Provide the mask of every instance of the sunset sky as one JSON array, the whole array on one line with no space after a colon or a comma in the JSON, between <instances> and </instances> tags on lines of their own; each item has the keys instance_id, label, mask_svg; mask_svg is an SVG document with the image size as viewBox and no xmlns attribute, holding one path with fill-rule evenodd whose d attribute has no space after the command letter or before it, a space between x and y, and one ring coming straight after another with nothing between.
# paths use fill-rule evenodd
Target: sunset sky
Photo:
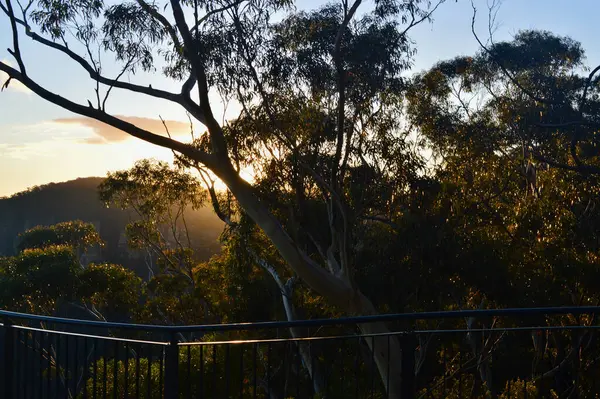
<instances>
[{"instance_id":1,"label":"sunset sky","mask_svg":"<svg viewBox=\"0 0 600 399\"><path fill-rule=\"evenodd\" d=\"M8 89L0 94L0 196L6 196L34 185L88 176L104 176L107 171L128 168L135 160L147 157L171 159L170 151L133 139L103 124L74 115L35 96L25 88L13 82ZM597 19L600 14L600 0L505 0L498 15L499 28L494 40L508 39L520 29L544 29L579 40L588 54L587 65L594 67L600 63L600 50L596 47L600 29ZM410 37L416 42L418 52L412 73L428 68L437 61L460 55L469 55L477 50L477 44L470 31L471 9L470 0L449 0L435 13L433 24L425 24L414 29ZM94 98L94 84L83 72L62 56L33 44L21 35L22 48L29 74L45 86L83 104ZM108 101L107 110L158 134L164 131L158 115L166 119L171 133L185 140L189 139L189 125L185 113L174 105L115 90ZM12 39L7 19L2 15L0 19L0 59L15 64L6 48L11 47ZM133 81L173 91L179 91L179 84L162 78L157 75L141 75L129 78ZM486 0L474 0L479 9L478 29L482 37L487 37ZM298 8L310 9L326 2L315 0L297 0ZM223 106L215 95L213 105L216 115L223 115ZM104 63L105 74L113 76L117 73L117 66ZM237 111L235 106L230 106L224 117L233 117ZM197 131L203 130L201 125L195 125ZM0 86L6 77L0 75Z\"/></svg>"}]
</instances>

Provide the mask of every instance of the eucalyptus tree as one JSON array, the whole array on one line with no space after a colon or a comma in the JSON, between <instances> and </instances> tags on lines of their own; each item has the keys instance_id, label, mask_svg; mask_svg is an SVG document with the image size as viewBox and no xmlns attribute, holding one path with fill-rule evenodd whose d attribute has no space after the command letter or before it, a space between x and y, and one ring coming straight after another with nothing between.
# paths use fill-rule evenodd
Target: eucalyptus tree
<instances>
[{"instance_id":1,"label":"eucalyptus tree","mask_svg":"<svg viewBox=\"0 0 600 399\"><path fill-rule=\"evenodd\" d=\"M442 248L449 244L449 256L440 257L438 279L448 281L443 286L452 296L450 303L460 307L478 307L553 306L597 304L600 299L595 288L599 281L598 264L600 214L596 205L600 187L597 125L599 114L598 68L586 67L584 49L574 40L543 31L521 31L512 40L483 43L477 53L440 62L429 70L414 77L406 96L408 116L418 134L426 140L438 163L431 168L440 187L432 193L436 199L427 212L444 217L437 234L446 234ZM542 371L540 352L548 337L531 335L531 348L523 340L513 347L521 365L527 357L532 361L522 373L534 372L537 386L545 397L562 384L574 392L585 392L587 382L577 385L557 377L557 364L585 380L589 377L589 368L569 360L580 343L595 337L593 333L579 336L574 344L554 338L553 344L563 351L550 356L552 367ZM478 375L493 392L500 393L501 386L493 386L505 377L499 363L495 369L483 362ZM483 348L472 345L475 356L484 356ZM592 349L583 356L593 358L597 355ZM478 321L467 320L468 328ZM555 377L554 385L548 381Z\"/></svg>"},{"instance_id":2,"label":"eucalyptus tree","mask_svg":"<svg viewBox=\"0 0 600 399\"><path fill-rule=\"evenodd\" d=\"M1 301L4 308L41 314L52 315L73 307L96 319L105 320L112 317L129 318L137 306L141 291L141 280L130 271L118 265L104 263L81 265L80 255L93 245L101 245L102 241L92 224L76 221L71 221L48 226L37 226L19 235L18 254L12 257L0 258L0 283L3 292Z\"/></svg>"},{"instance_id":3,"label":"eucalyptus tree","mask_svg":"<svg viewBox=\"0 0 600 399\"><path fill-rule=\"evenodd\" d=\"M21 83L41 97L69 111L104 122L144 141L173 150L186 162L219 178L234 196L241 209L258 225L277 251L286 267L329 303L350 314L376 314L376 307L359 289L354 279L352 231L356 216L348 199L349 170L355 167L380 168L390 176L402 166L387 168L378 158L387 151L398 152L404 139L397 126L398 101L402 86L401 72L407 68L413 51L407 33L412 27L426 20L443 0L436 3L418 0L376 0L367 7L361 0L339 2L310 12L291 13L291 0L150 1L140 0L106 4L100 0L20 2L16 0L4 0L1 8L13 34L12 54L18 66L0 63L0 70ZM327 234L312 243L316 258L278 216L259 187L240 177L240 169L245 163L264 170L264 154L272 159L273 168L282 157L294 163L297 179L288 184L303 184L297 195L310 190L327 216L318 222ZM107 97L121 90L174 103L208 130L189 144L150 132L106 111ZM21 41L28 39L65 56L88 73L97 98L77 103L50 89L30 74L21 50ZM392 397L398 397L400 347L395 339L375 341L379 349L374 353L379 372ZM155 71L160 58L163 75L182 83L179 93L122 80L123 75ZM223 126L216 119L210 97L214 91L234 100L243 108L239 120ZM115 61L123 67L117 77L105 76L97 54ZM386 333L386 325L376 323L358 326L365 333ZM278 188L282 196L290 192L289 185ZM272 23L273 17L281 17L280 23ZM68 45L76 41L83 46Z\"/></svg>"}]
</instances>

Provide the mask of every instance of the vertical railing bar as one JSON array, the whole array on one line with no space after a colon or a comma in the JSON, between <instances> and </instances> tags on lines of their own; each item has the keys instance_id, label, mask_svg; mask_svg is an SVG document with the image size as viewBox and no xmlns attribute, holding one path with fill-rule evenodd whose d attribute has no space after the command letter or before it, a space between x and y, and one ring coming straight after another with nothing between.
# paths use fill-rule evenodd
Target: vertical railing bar
<instances>
[{"instance_id":1,"label":"vertical railing bar","mask_svg":"<svg viewBox=\"0 0 600 399\"><path fill-rule=\"evenodd\" d=\"M243 399L244 385L244 344L239 344L240 350L240 399Z\"/></svg>"},{"instance_id":2,"label":"vertical railing bar","mask_svg":"<svg viewBox=\"0 0 600 399\"><path fill-rule=\"evenodd\" d=\"M310 359L310 364L306 367L310 369L309 373L307 369L307 374L309 382L309 396L311 399L315 397L314 379L315 375L314 371L315 369L315 363L314 365L315 356L312 345L313 345L311 340L306 344L308 352ZM306 337L311 337L311 329L309 325L306 332Z\"/></svg>"},{"instance_id":3,"label":"vertical railing bar","mask_svg":"<svg viewBox=\"0 0 600 399\"><path fill-rule=\"evenodd\" d=\"M266 373L267 397L270 397L271 385L271 364L272 348L272 344L268 342L267 349L267 366Z\"/></svg>"},{"instance_id":4,"label":"vertical railing bar","mask_svg":"<svg viewBox=\"0 0 600 399\"><path fill-rule=\"evenodd\" d=\"M386 393L386 399L389 399L390 389L390 361L391 363L390 354L391 353L390 346L391 342L389 334L387 337L387 363L386 367L387 369L386 373L387 373L386 381L386 385L385 389Z\"/></svg>"},{"instance_id":5,"label":"vertical railing bar","mask_svg":"<svg viewBox=\"0 0 600 399\"><path fill-rule=\"evenodd\" d=\"M254 342L253 347L253 398L257 398L257 348L258 344Z\"/></svg>"},{"instance_id":6,"label":"vertical railing bar","mask_svg":"<svg viewBox=\"0 0 600 399\"><path fill-rule=\"evenodd\" d=\"M164 349L162 346L159 351L159 372L158 377L159 375L159 393L160 395L164 395L163 379L163 375L164 357L165 356Z\"/></svg>"},{"instance_id":7,"label":"vertical railing bar","mask_svg":"<svg viewBox=\"0 0 600 399\"><path fill-rule=\"evenodd\" d=\"M225 384L224 388L225 390L224 397L227 398L229 397L230 372L230 344L225 344L225 365L224 363L225 371Z\"/></svg>"},{"instance_id":8,"label":"vertical railing bar","mask_svg":"<svg viewBox=\"0 0 600 399\"><path fill-rule=\"evenodd\" d=\"M44 361L43 363L44 357L44 332L40 330L39 335L39 340L38 344L39 350L39 366L38 364L39 371L38 392L39 398L43 398L43 388L44 366ZM88 398L83 398L86 399Z\"/></svg>"},{"instance_id":9,"label":"vertical railing bar","mask_svg":"<svg viewBox=\"0 0 600 399\"><path fill-rule=\"evenodd\" d=\"M313 350L312 343L312 341L309 341L308 345L308 350L310 357L310 367L311 373L309 373L309 379L311 383L309 393L310 391L310 397L313 399L316 393L314 388L315 368L315 354ZM310 328L307 335L310 336Z\"/></svg>"},{"instance_id":10,"label":"vertical railing bar","mask_svg":"<svg viewBox=\"0 0 600 399\"><path fill-rule=\"evenodd\" d=\"M332 377L333 369L333 358L331 362L328 362L326 359L324 363L323 378L323 382L324 384L326 397L329 397L330 395L329 391L330 387L330 381ZM323 342L321 341L320 343L322 347L323 346ZM321 351L325 353L327 352L325 351Z\"/></svg>"},{"instance_id":11,"label":"vertical railing bar","mask_svg":"<svg viewBox=\"0 0 600 399\"><path fill-rule=\"evenodd\" d=\"M16 331L15 344L17 356L15 358L15 363L18 370L16 378L16 397L18 398L22 397L23 384L22 380L23 380L24 371L23 356L23 345L20 344L22 340L21 335L24 334L22 330L17 329Z\"/></svg>"},{"instance_id":12,"label":"vertical railing bar","mask_svg":"<svg viewBox=\"0 0 600 399\"><path fill-rule=\"evenodd\" d=\"M89 340L86 336L83 339L83 367L82 371L83 391L83 399L87 399L88 397L88 392L87 381L89 377L88 354L89 349L88 344Z\"/></svg>"},{"instance_id":13,"label":"vertical railing bar","mask_svg":"<svg viewBox=\"0 0 600 399\"><path fill-rule=\"evenodd\" d=\"M15 368L15 371L13 375L13 380L15 380L10 382L13 386L13 397L19 398L21 389L21 385L20 383L22 372L22 366L21 362L22 356L22 348L19 344L21 331L18 329L14 329L13 341L10 345L14 348L14 364L10 366Z\"/></svg>"},{"instance_id":14,"label":"vertical railing bar","mask_svg":"<svg viewBox=\"0 0 600 399\"><path fill-rule=\"evenodd\" d=\"M199 386L198 391L197 398L204 398L204 346L200 345L199 348L200 353L199 354L199 363L200 361L199 370L200 374L199 381Z\"/></svg>"},{"instance_id":15,"label":"vertical railing bar","mask_svg":"<svg viewBox=\"0 0 600 399\"><path fill-rule=\"evenodd\" d=\"M187 345L187 393L187 397L190 398L192 397L192 390L191 363L191 345Z\"/></svg>"},{"instance_id":16,"label":"vertical railing bar","mask_svg":"<svg viewBox=\"0 0 600 399\"><path fill-rule=\"evenodd\" d=\"M14 338L14 329L10 320L6 316L3 320L4 338L4 357L3 361L4 373L4 386L3 393L5 398L12 398L13 394L13 377L14 355L13 336Z\"/></svg>"},{"instance_id":17,"label":"vertical railing bar","mask_svg":"<svg viewBox=\"0 0 600 399\"><path fill-rule=\"evenodd\" d=\"M371 357L370 378L370 397L373 398L374 394L374 385L375 363L375 338L373 335L371 338Z\"/></svg>"},{"instance_id":18,"label":"vertical railing bar","mask_svg":"<svg viewBox=\"0 0 600 399\"><path fill-rule=\"evenodd\" d=\"M459 359L458 357L459 369L458 367L459 378L458 397L461 398L462 396L462 365L463 367L462 360L462 353L463 353L461 348L459 348Z\"/></svg>"},{"instance_id":19,"label":"vertical railing bar","mask_svg":"<svg viewBox=\"0 0 600 399\"><path fill-rule=\"evenodd\" d=\"M113 367L113 399L117 399L118 395L118 371L119 367L118 362L119 342L115 340L114 343Z\"/></svg>"},{"instance_id":20,"label":"vertical railing bar","mask_svg":"<svg viewBox=\"0 0 600 399\"><path fill-rule=\"evenodd\" d=\"M282 369L285 380L284 386L283 393L282 393L284 397L288 397L287 392L288 383L287 385L287 379L289 375L288 354L289 351L288 348L289 341L286 341L282 344L284 345L283 352L283 360L281 369Z\"/></svg>"},{"instance_id":21,"label":"vertical railing bar","mask_svg":"<svg viewBox=\"0 0 600 399\"><path fill-rule=\"evenodd\" d=\"M20 345L20 336L23 332L17 328L15 331L15 336L14 343L12 344L15 348L16 355L14 359L15 364L13 365L17 370L15 377L15 393L18 399L21 395L22 386L21 381L23 373L22 356L23 356L22 351L22 345Z\"/></svg>"},{"instance_id":22,"label":"vertical railing bar","mask_svg":"<svg viewBox=\"0 0 600 399\"><path fill-rule=\"evenodd\" d=\"M415 396L415 352L417 344L416 341L416 336L412 333L406 333L401 336L401 377L401 397L404 399L413 399Z\"/></svg>"},{"instance_id":23,"label":"vertical railing bar","mask_svg":"<svg viewBox=\"0 0 600 399\"><path fill-rule=\"evenodd\" d=\"M60 397L60 352L61 344L60 339L61 335L60 334L56 334L56 341L54 361L55 365L55 388L56 398Z\"/></svg>"},{"instance_id":24,"label":"vertical railing bar","mask_svg":"<svg viewBox=\"0 0 600 399\"><path fill-rule=\"evenodd\" d=\"M31 395L36 398L40 398L41 394L37 390L40 377L41 379L41 369L39 366L39 360L37 357L39 351L41 357L41 352L39 349L38 345L40 341L39 336L40 332L35 330L31 331L32 343L32 351L31 374L32 378L31 385Z\"/></svg>"},{"instance_id":25,"label":"vertical railing bar","mask_svg":"<svg viewBox=\"0 0 600 399\"><path fill-rule=\"evenodd\" d=\"M339 364L340 386L341 392L344 392L345 378L344 379L345 374L344 369L344 365L345 349L344 351L345 346L344 343L346 342L347 338L345 338L341 341L342 343L340 350L340 366Z\"/></svg>"},{"instance_id":26,"label":"vertical railing bar","mask_svg":"<svg viewBox=\"0 0 600 399\"><path fill-rule=\"evenodd\" d=\"M31 358L31 354L29 350L29 332L26 330L22 331L23 339L23 349L24 353L23 364L23 377L22 381L23 387L23 398L28 398L29 379L30 375L29 370L29 362Z\"/></svg>"},{"instance_id":27,"label":"vertical railing bar","mask_svg":"<svg viewBox=\"0 0 600 399\"><path fill-rule=\"evenodd\" d=\"M357 344L355 352L355 398L359 398L359 364L360 346L361 340L361 336L357 337Z\"/></svg>"},{"instance_id":28,"label":"vertical railing bar","mask_svg":"<svg viewBox=\"0 0 600 399\"><path fill-rule=\"evenodd\" d=\"M70 337L69 335L65 335L65 358L64 377L64 381L65 397L69 397L69 385L70 381L69 374L69 351Z\"/></svg>"},{"instance_id":29,"label":"vertical railing bar","mask_svg":"<svg viewBox=\"0 0 600 399\"><path fill-rule=\"evenodd\" d=\"M73 392L72 394L74 398L77 394L77 388L79 372L79 358L78 360L79 351L78 344L80 340L79 337L75 337L74 340L74 367L73 365L74 375L72 376L73 386Z\"/></svg>"},{"instance_id":30,"label":"vertical railing bar","mask_svg":"<svg viewBox=\"0 0 600 399\"><path fill-rule=\"evenodd\" d=\"M98 363L97 365L98 357L97 349L98 345L98 340L96 339L92 341L93 349L92 347L93 357L93 370L92 391L92 399L96 399L97 395L97 379Z\"/></svg>"},{"instance_id":31,"label":"vertical railing bar","mask_svg":"<svg viewBox=\"0 0 600 399\"><path fill-rule=\"evenodd\" d=\"M177 399L179 396L178 378L179 356L179 348L177 335L174 332L170 337L169 345L164 349L165 357L165 376L164 399Z\"/></svg>"},{"instance_id":32,"label":"vertical railing bar","mask_svg":"<svg viewBox=\"0 0 600 399\"><path fill-rule=\"evenodd\" d=\"M136 369L136 373L135 390L136 393L135 396L136 399L140 399L140 360L141 344L137 344L136 356L136 360L135 358L136 366L135 364Z\"/></svg>"},{"instance_id":33,"label":"vertical railing bar","mask_svg":"<svg viewBox=\"0 0 600 399\"><path fill-rule=\"evenodd\" d=\"M442 396L446 396L447 392L447 377L448 373L447 366L447 348L444 346L442 346L443 354L443 371L444 369L443 379L442 392Z\"/></svg>"},{"instance_id":34,"label":"vertical railing bar","mask_svg":"<svg viewBox=\"0 0 600 399\"><path fill-rule=\"evenodd\" d=\"M51 398L51 384L52 364L51 347L52 343L52 339L49 333L47 334L46 345L46 353L47 365L46 386L47 398Z\"/></svg>"},{"instance_id":35,"label":"vertical railing bar","mask_svg":"<svg viewBox=\"0 0 600 399\"><path fill-rule=\"evenodd\" d=\"M129 373L129 346L128 342L125 342L124 347L125 354L124 359L124 397L127 398L129 397L129 377L128 379Z\"/></svg>"},{"instance_id":36,"label":"vertical railing bar","mask_svg":"<svg viewBox=\"0 0 600 399\"><path fill-rule=\"evenodd\" d=\"M213 351L212 351L213 377L213 390L212 388L213 394L213 398L216 398L217 388L218 385L217 380L217 346L213 344L212 347Z\"/></svg>"},{"instance_id":37,"label":"vertical railing bar","mask_svg":"<svg viewBox=\"0 0 600 399\"><path fill-rule=\"evenodd\" d=\"M302 360L300 352L300 347L301 343L300 342L296 342L295 344L296 352L297 365L296 374L296 397L299 398L300 396L302 366Z\"/></svg>"},{"instance_id":38,"label":"vertical railing bar","mask_svg":"<svg viewBox=\"0 0 600 399\"><path fill-rule=\"evenodd\" d=\"M103 375L102 381L103 387L103 398L106 399L107 397L107 378L108 380L107 374L108 370L107 369L107 349L108 343L105 339L102 346L103 352Z\"/></svg>"},{"instance_id":39,"label":"vertical railing bar","mask_svg":"<svg viewBox=\"0 0 600 399\"><path fill-rule=\"evenodd\" d=\"M147 365L147 376L146 381L147 379L146 390L146 397L147 399L151 399L151 384L152 374L151 376L152 358L153 346L149 344L148 348Z\"/></svg>"}]
</instances>

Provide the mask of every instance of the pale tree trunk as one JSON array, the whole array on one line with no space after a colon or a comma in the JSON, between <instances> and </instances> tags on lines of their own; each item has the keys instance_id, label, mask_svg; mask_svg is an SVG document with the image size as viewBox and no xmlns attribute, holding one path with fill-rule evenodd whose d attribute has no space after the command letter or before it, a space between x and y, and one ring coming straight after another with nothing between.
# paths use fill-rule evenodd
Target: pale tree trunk
<instances>
[{"instance_id":1,"label":"pale tree trunk","mask_svg":"<svg viewBox=\"0 0 600 399\"><path fill-rule=\"evenodd\" d=\"M229 164L222 168L212 169L229 188L243 209L262 230L271 241L285 261L308 286L319 294L327 298L328 302L353 315L373 315L378 313L371 301L360 292L351 282L346 274L340 273L334 275L313 260L300 249L267 208L254 193L252 187L239 176ZM385 335L377 337L365 339L374 357L383 385L389 393L389 398L396 399L401 397L401 349L398 339L395 335ZM387 334L391 333L384 322L364 323L358 326L363 334Z\"/></svg>"},{"instance_id":2,"label":"pale tree trunk","mask_svg":"<svg viewBox=\"0 0 600 399\"><path fill-rule=\"evenodd\" d=\"M280 290L283 304L286 315L287 321L297 321L296 310L292 300L294 279L290 279L284 284L274 267L264 260L255 255L256 262L271 275ZM310 349L310 345L296 340L296 345L302 361L303 366L305 367L313 384L314 393L320 393L324 391L324 379L322 375L318 361ZM290 334L294 338L299 338L303 337L302 332L296 327L289 327Z\"/></svg>"}]
</instances>

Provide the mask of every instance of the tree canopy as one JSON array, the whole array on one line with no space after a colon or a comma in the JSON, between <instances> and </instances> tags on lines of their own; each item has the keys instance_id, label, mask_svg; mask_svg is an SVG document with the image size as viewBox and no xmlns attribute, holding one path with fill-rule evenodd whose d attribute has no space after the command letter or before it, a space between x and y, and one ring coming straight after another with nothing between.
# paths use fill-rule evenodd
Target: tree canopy
<instances>
[{"instance_id":1,"label":"tree canopy","mask_svg":"<svg viewBox=\"0 0 600 399\"><path fill-rule=\"evenodd\" d=\"M130 170L111 173L99 189L104 202L136 211L140 219L127 227L130 246L151 252L156 260L144 288L147 299L135 315L149 322L189 322L239 317L362 315L381 312L598 303L599 225L598 86L597 68L586 67L584 50L575 40L541 31L521 31L510 41L484 43L472 29L481 49L477 53L437 63L430 70L407 77L417 47L409 37L412 27L427 22L441 3L417 0L375 0L368 8L360 0L331 3L310 11L297 12L287 0L235 0L149 3L144 0L106 4L98 0L78 2L41 1L24 4L8 0L0 7L11 24L17 68L0 61L0 69L41 97L72 112L104 122L135 137L174 151L175 166L142 160ZM177 104L207 130L185 142L144 130L107 111L107 98L121 90ZM98 96L82 105L47 89L29 75L18 44L26 38L63 54L87 72ZM195 258L184 217L186 207L194 208L207 201L224 224L223 253L204 263ZM28 258L62 256L61 267L76 267L59 227L25 233L22 255L5 261L7 271L26 263L27 274L41 269ZM115 265L86 269L87 299L104 308L121 309L134 301L108 305L110 289L133 290L138 286ZM392 398L399 397L400 347L396 336L367 340L383 384ZM121 79L141 71L160 73L182 85L176 93ZM214 92L239 105L242 112L233 120L218 122L211 99ZM99 57L108 57L123 67L117 78L104 76ZM365 334L384 336L390 329L383 323L356 326ZM487 372L477 376L489 391L500 394L504 388L493 384ZM472 340L474 357L488 358ZM272 289L283 309L268 300ZM557 353L552 364L561 364L566 357ZM220 180L227 188L218 191L215 180ZM252 179L241 178L243 171L251 171ZM310 377L319 380L316 368Z\"/></svg>"}]
</instances>

